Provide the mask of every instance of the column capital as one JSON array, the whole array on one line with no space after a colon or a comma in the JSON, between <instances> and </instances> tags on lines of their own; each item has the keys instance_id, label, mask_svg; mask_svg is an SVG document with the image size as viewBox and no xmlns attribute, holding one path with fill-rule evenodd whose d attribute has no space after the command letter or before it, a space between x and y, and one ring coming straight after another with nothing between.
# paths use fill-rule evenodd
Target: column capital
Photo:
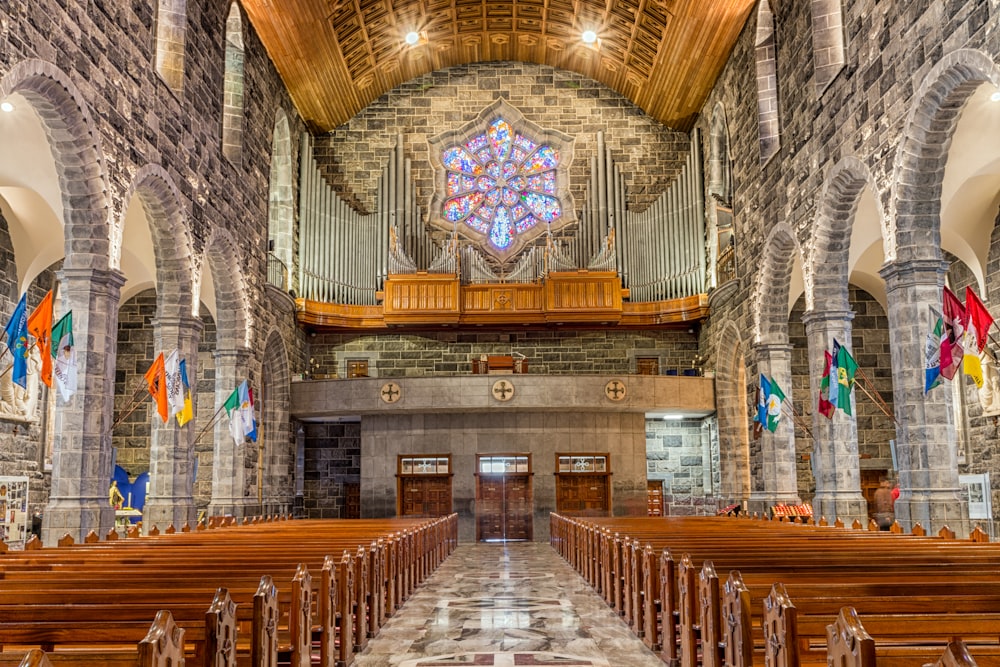
<instances>
[{"instance_id":1,"label":"column capital","mask_svg":"<svg viewBox=\"0 0 1000 667\"><path fill-rule=\"evenodd\" d=\"M85 282L92 287L99 286L120 290L126 281L126 276L120 271L116 269L76 268L63 267L56 274L60 284L66 284L76 282Z\"/></svg>"},{"instance_id":2,"label":"column capital","mask_svg":"<svg viewBox=\"0 0 1000 667\"><path fill-rule=\"evenodd\" d=\"M886 283L887 292L910 285L925 285L929 283L935 283L943 286L943 280L948 268L948 263L940 259L911 259L909 260L897 260L886 264L878 271Z\"/></svg>"},{"instance_id":3,"label":"column capital","mask_svg":"<svg viewBox=\"0 0 1000 667\"><path fill-rule=\"evenodd\" d=\"M853 310L833 309L825 309L821 310L807 310L802 316L801 321L805 324L807 328L825 323L832 323L841 322L845 323L853 321L855 314Z\"/></svg>"},{"instance_id":4,"label":"column capital","mask_svg":"<svg viewBox=\"0 0 1000 667\"><path fill-rule=\"evenodd\" d=\"M227 361L237 364L246 364L252 356L251 350L247 347L238 347L226 349L215 349L212 353L216 363Z\"/></svg>"},{"instance_id":5,"label":"column capital","mask_svg":"<svg viewBox=\"0 0 1000 667\"><path fill-rule=\"evenodd\" d=\"M752 347L758 358L765 356L778 355L789 355L794 347L788 343L755 343Z\"/></svg>"}]
</instances>

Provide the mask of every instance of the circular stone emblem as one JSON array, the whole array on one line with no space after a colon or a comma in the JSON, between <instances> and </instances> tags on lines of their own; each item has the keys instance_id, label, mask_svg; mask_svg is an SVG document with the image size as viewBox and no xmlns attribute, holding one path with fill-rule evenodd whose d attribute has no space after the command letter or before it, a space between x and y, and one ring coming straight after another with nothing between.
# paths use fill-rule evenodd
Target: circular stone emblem
<instances>
[{"instance_id":1,"label":"circular stone emblem","mask_svg":"<svg viewBox=\"0 0 1000 667\"><path fill-rule=\"evenodd\" d=\"M399 385L393 382L387 382L381 388L380 393L380 397L383 402L390 404L399 401L401 397L401 389Z\"/></svg>"},{"instance_id":2,"label":"circular stone emblem","mask_svg":"<svg viewBox=\"0 0 1000 667\"><path fill-rule=\"evenodd\" d=\"M620 401L624 399L626 395L626 385L619 380L611 380L606 385L604 390L607 398L613 401Z\"/></svg>"},{"instance_id":3,"label":"circular stone emblem","mask_svg":"<svg viewBox=\"0 0 1000 667\"><path fill-rule=\"evenodd\" d=\"M492 394L495 399L502 402L509 401L514 395L514 386L509 380L497 380L492 387Z\"/></svg>"}]
</instances>

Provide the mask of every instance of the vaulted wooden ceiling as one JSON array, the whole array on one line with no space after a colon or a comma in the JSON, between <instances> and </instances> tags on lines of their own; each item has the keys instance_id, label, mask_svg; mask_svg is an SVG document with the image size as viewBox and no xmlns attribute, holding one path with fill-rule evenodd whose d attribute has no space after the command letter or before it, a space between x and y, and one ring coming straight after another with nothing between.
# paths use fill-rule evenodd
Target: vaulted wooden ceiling
<instances>
[{"instance_id":1,"label":"vaulted wooden ceiling","mask_svg":"<svg viewBox=\"0 0 1000 667\"><path fill-rule=\"evenodd\" d=\"M243 5L288 88L301 115L314 131L327 131L349 120L372 101L401 83L431 71L468 63L511 60L537 63L578 72L603 83L628 97L648 114L674 129L688 132L726 60L756 0L243 0ZM585 29L597 32L598 42L587 46L580 37ZM416 31L421 40L412 47L405 42L406 33Z\"/></svg>"}]
</instances>

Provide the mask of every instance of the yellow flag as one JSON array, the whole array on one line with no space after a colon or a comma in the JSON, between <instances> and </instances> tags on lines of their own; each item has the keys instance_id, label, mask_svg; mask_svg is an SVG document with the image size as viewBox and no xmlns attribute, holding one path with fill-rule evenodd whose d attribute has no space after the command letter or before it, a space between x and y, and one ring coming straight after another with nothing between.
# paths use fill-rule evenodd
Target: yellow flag
<instances>
[{"instance_id":1,"label":"yellow flag","mask_svg":"<svg viewBox=\"0 0 1000 667\"><path fill-rule=\"evenodd\" d=\"M976 334L974 325L970 322L969 326L965 331L966 344L968 352L963 356L963 369L964 373L973 379L978 389L983 387L983 374L980 359L976 351Z\"/></svg>"}]
</instances>

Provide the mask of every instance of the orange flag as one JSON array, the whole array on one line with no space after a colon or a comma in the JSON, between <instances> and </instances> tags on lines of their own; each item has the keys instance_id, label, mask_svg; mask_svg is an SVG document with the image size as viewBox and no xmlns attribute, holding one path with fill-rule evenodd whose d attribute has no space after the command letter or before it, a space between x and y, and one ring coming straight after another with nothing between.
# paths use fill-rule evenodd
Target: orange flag
<instances>
[{"instance_id":1,"label":"orange flag","mask_svg":"<svg viewBox=\"0 0 1000 667\"><path fill-rule=\"evenodd\" d=\"M147 382L147 387L150 394L154 399L156 403L158 413L165 424L168 420L168 408L165 363L162 351L147 371L144 376Z\"/></svg>"},{"instance_id":2,"label":"orange flag","mask_svg":"<svg viewBox=\"0 0 1000 667\"><path fill-rule=\"evenodd\" d=\"M52 307L53 293L51 289L27 319L27 331L34 336L41 355L41 379L47 387L52 388L52 373L51 332L53 321Z\"/></svg>"}]
</instances>

